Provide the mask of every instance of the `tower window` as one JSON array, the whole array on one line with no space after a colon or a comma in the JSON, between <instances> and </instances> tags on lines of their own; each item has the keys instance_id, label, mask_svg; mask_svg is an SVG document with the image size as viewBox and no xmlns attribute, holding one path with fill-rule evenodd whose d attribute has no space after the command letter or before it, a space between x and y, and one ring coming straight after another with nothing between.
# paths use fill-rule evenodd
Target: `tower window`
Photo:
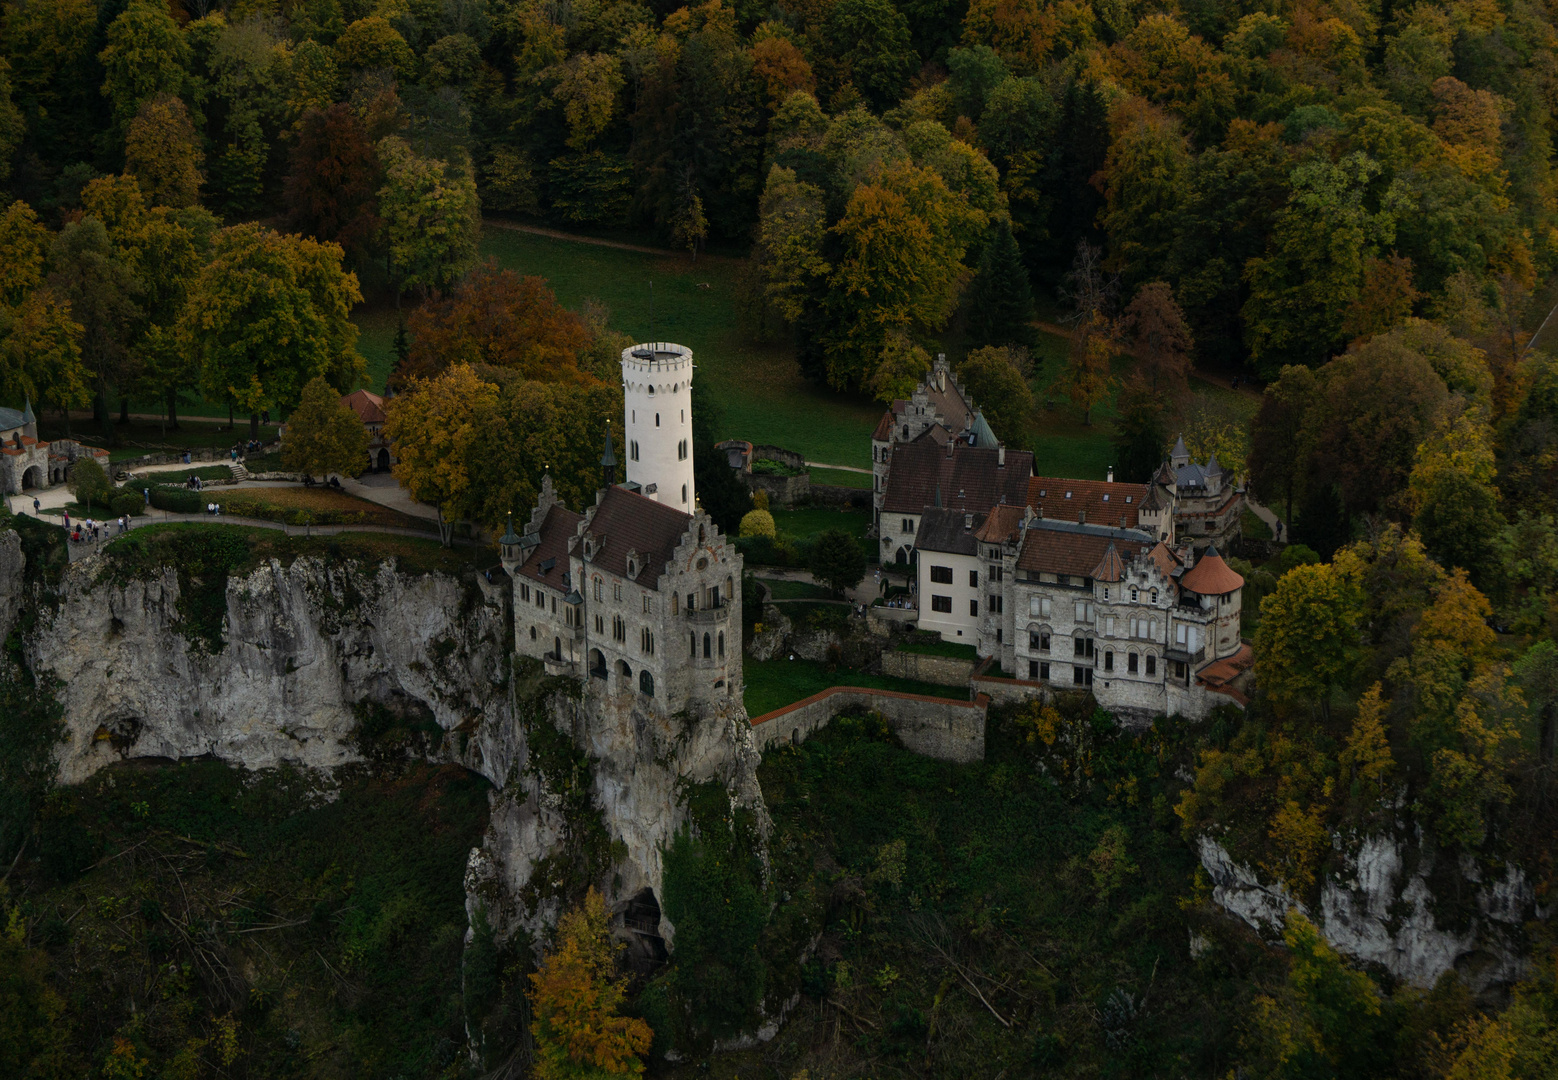
<instances>
[{"instance_id":1,"label":"tower window","mask_svg":"<svg viewBox=\"0 0 1558 1080\"><path fill-rule=\"evenodd\" d=\"M681 491L681 501L686 504L687 501L687 485L683 484Z\"/></svg>"},{"instance_id":2,"label":"tower window","mask_svg":"<svg viewBox=\"0 0 1558 1080\"><path fill-rule=\"evenodd\" d=\"M655 415L655 426L658 427L660 426L660 416L657 412Z\"/></svg>"},{"instance_id":3,"label":"tower window","mask_svg":"<svg viewBox=\"0 0 1558 1080\"><path fill-rule=\"evenodd\" d=\"M685 410L684 408L681 412L681 422L685 424L686 421Z\"/></svg>"},{"instance_id":4,"label":"tower window","mask_svg":"<svg viewBox=\"0 0 1558 1080\"><path fill-rule=\"evenodd\" d=\"M629 455L631 460L635 461L639 461L639 446L638 441L634 440L630 442Z\"/></svg>"}]
</instances>

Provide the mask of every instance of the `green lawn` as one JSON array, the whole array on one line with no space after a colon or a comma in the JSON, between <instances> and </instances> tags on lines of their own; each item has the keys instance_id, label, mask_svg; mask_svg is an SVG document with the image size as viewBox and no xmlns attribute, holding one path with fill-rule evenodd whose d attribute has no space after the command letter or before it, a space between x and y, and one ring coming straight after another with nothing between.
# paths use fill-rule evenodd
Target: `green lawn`
<instances>
[{"instance_id":1,"label":"green lawn","mask_svg":"<svg viewBox=\"0 0 1558 1080\"><path fill-rule=\"evenodd\" d=\"M803 381L787 345L752 345L736 329L733 288L738 261L709 255L696 261L624 251L491 227L484 230L481 253L518 272L546 277L562 303L574 308L591 296L610 308L609 324L642 340L650 337L682 343L694 349L699 378L707 379L722 413L719 436L781 446L823 463L869 467L870 435L881 414L881 405L861 396L841 396ZM386 342L392 341L395 326L389 321Z\"/></svg>"},{"instance_id":2,"label":"green lawn","mask_svg":"<svg viewBox=\"0 0 1558 1080\"><path fill-rule=\"evenodd\" d=\"M824 664L800 659L790 660L781 657L768 661L757 661L747 657L744 663L745 689L744 700L749 717L755 718L835 686L851 686L899 691L955 700L967 700L967 690L963 689L905 680L842 668L829 672Z\"/></svg>"},{"instance_id":3,"label":"green lawn","mask_svg":"<svg viewBox=\"0 0 1558 1080\"><path fill-rule=\"evenodd\" d=\"M825 587L806 582L760 578L758 580L768 589L770 598L774 600L826 600L832 598L829 590Z\"/></svg>"},{"instance_id":4,"label":"green lawn","mask_svg":"<svg viewBox=\"0 0 1558 1080\"><path fill-rule=\"evenodd\" d=\"M828 469L812 468L810 472L811 483L869 490L873 487L873 478L871 474Z\"/></svg>"},{"instance_id":5,"label":"green lawn","mask_svg":"<svg viewBox=\"0 0 1558 1080\"><path fill-rule=\"evenodd\" d=\"M237 442L248 438L248 423L240 419L235 429L228 429L225 423L189 419L178 428L165 430L157 420L134 419L127 425L112 424L112 432L118 443L111 445L92 420L72 420L69 437L84 444L109 448L111 462L133 461L146 455L207 448L228 449ZM46 417L39 421L39 437L45 441L66 437L65 426L59 420ZM273 441L278 434L275 425L261 425L260 437L263 442Z\"/></svg>"},{"instance_id":6,"label":"green lawn","mask_svg":"<svg viewBox=\"0 0 1558 1080\"><path fill-rule=\"evenodd\" d=\"M939 656L971 661L978 661L977 651L974 645L944 641L926 641L910 640L900 644L899 651L923 655Z\"/></svg>"},{"instance_id":7,"label":"green lawn","mask_svg":"<svg viewBox=\"0 0 1558 1080\"><path fill-rule=\"evenodd\" d=\"M840 530L848 532L865 546L865 535L872 516L866 511L841 510L821 507L805 507L789 510L772 510L778 534L797 540L805 540L828 530Z\"/></svg>"}]
</instances>

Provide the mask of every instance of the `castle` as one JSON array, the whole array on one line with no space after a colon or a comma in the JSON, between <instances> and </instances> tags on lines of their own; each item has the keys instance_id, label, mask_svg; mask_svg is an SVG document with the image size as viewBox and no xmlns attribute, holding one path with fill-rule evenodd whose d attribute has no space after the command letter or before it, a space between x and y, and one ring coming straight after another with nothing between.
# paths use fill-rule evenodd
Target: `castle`
<instances>
[{"instance_id":1,"label":"castle","mask_svg":"<svg viewBox=\"0 0 1558 1080\"><path fill-rule=\"evenodd\" d=\"M940 356L910 399L894 402L873 433L874 521L882 562L910 565L920 629L938 632L945 641L965 643L1037 693L1050 689L1090 689L1101 705L1115 713L1149 718L1160 713L1200 715L1221 699L1242 700L1232 685L1249 666L1250 652L1240 634L1242 580L1217 551L1238 534L1245 498L1213 457L1203 465L1192 462L1182 438L1149 484L1083 481L1033 476L1033 455L1001 447Z\"/></svg>"},{"instance_id":2,"label":"castle","mask_svg":"<svg viewBox=\"0 0 1558 1080\"><path fill-rule=\"evenodd\" d=\"M522 534L510 527L500 541L503 564L512 581L516 653L540 660L549 673L585 676L607 694L635 694L668 716L694 706L742 700L741 556L697 503L694 485L690 388L694 370L692 350L668 342L636 345L622 352L626 481L615 484L616 454L608 431L602 460L603 480L594 505L579 513L560 503L548 475Z\"/></svg>"}]
</instances>

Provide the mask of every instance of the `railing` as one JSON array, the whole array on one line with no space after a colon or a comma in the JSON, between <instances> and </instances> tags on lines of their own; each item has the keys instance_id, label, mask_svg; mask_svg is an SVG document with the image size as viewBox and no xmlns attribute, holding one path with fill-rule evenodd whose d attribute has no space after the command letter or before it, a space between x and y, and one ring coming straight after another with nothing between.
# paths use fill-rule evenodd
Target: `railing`
<instances>
[{"instance_id":1,"label":"railing","mask_svg":"<svg viewBox=\"0 0 1558 1080\"><path fill-rule=\"evenodd\" d=\"M730 609L729 605L722 604L714 607L694 609L687 612L688 620L695 624L709 625L728 622Z\"/></svg>"},{"instance_id":2,"label":"railing","mask_svg":"<svg viewBox=\"0 0 1558 1080\"><path fill-rule=\"evenodd\" d=\"M1203 646L1193 651L1187 650L1170 646L1165 653L1168 660L1198 664L1204 659L1207 647Z\"/></svg>"}]
</instances>

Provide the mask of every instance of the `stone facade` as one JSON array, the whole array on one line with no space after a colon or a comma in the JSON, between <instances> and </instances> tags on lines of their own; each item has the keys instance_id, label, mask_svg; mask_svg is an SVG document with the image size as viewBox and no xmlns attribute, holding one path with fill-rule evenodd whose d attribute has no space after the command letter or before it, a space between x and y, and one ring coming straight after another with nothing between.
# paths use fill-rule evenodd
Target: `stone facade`
<instances>
[{"instance_id":1,"label":"stone facade","mask_svg":"<svg viewBox=\"0 0 1558 1080\"><path fill-rule=\"evenodd\" d=\"M1152 482L1167 504L1172 506L1176 534L1189 542L1199 551L1214 546L1228 551L1242 533L1242 516L1247 503L1243 490L1236 485L1235 478L1224 470L1214 454L1205 464L1193 462L1181 436Z\"/></svg>"},{"instance_id":2,"label":"stone facade","mask_svg":"<svg viewBox=\"0 0 1558 1080\"><path fill-rule=\"evenodd\" d=\"M76 461L84 457L96 460L108 473L110 456L107 450L83 445L73 440L61 439L46 442L38 440L36 420L29 401L22 411L0 408L0 495L17 495L28 491L52 487L67 481Z\"/></svg>"}]
</instances>

